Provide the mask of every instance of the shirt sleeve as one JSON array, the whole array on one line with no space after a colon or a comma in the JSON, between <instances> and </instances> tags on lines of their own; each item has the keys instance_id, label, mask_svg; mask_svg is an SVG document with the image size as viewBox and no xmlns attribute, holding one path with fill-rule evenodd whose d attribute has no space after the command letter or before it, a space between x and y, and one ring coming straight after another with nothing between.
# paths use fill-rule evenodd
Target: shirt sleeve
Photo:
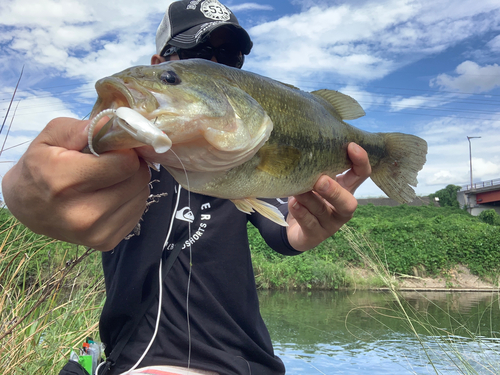
<instances>
[{"instance_id":1,"label":"shirt sleeve","mask_svg":"<svg viewBox=\"0 0 500 375\"><path fill-rule=\"evenodd\" d=\"M262 237L270 248L271 248L275 251L284 255L297 255L302 253L302 252L295 250L290 244L287 236L286 227L280 225L275 223L256 212L248 216L249 220L259 231ZM260 199L275 206L281 211L285 218L288 216L288 207L287 198L280 198L276 199Z\"/></svg>"}]
</instances>

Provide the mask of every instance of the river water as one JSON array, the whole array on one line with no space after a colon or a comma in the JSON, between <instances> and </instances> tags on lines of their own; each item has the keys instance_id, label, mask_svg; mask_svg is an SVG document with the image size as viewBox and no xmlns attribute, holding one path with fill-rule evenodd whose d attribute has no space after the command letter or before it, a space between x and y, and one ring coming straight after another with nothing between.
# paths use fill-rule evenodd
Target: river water
<instances>
[{"instance_id":1,"label":"river water","mask_svg":"<svg viewBox=\"0 0 500 375\"><path fill-rule=\"evenodd\" d=\"M259 294L262 315L269 329L275 348L275 352L285 363L288 375L321 374L361 374L365 375L392 374L500 374L500 314L498 293L484 293L404 292L399 300L387 292L359 291L317 291L305 292L263 291Z\"/></svg>"}]
</instances>

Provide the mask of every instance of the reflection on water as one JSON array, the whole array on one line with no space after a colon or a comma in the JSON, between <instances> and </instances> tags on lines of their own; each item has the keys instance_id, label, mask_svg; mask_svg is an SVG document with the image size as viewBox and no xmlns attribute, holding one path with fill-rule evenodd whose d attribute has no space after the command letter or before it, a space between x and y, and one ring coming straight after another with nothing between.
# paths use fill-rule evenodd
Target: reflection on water
<instances>
[{"instance_id":1,"label":"reflection on water","mask_svg":"<svg viewBox=\"0 0 500 375\"><path fill-rule=\"evenodd\" d=\"M267 324L275 346L275 350L285 363L288 375L309 374L459 374L463 373L500 374L500 315L498 294L488 293L467 293L417 292L403 293L401 302L408 316L408 320L394 297L389 293L366 291L324 291L302 292L262 291L260 295L262 315Z\"/></svg>"}]
</instances>

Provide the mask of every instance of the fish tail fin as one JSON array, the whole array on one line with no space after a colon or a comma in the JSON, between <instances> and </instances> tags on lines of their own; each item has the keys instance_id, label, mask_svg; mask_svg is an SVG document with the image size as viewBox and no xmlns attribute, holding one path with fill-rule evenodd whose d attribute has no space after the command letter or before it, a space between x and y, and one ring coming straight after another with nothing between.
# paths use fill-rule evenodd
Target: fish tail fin
<instances>
[{"instance_id":1,"label":"fish tail fin","mask_svg":"<svg viewBox=\"0 0 500 375\"><path fill-rule=\"evenodd\" d=\"M400 203L407 203L412 201L416 196L415 192L411 186L417 187L417 175L426 161L427 147L427 142L419 137L412 135L400 133L379 133L384 139L386 152L385 156L372 168L372 173L371 178L377 186L383 190L390 198L395 200Z\"/></svg>"}]
</instances>

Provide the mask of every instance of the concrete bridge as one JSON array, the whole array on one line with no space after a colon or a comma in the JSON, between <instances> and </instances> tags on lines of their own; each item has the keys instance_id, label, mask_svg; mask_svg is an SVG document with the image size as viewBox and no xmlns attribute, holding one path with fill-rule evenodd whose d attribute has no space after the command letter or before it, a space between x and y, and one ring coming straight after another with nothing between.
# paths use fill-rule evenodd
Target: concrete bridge
<instances>
[{"instance_id":1,"label":"concrete bridge","mask_svg":"<svg viewBox=\"0 0 500 375\"><path fill-rule=\"evenodd\" d=\"M500 215L500 179L495 179L476 183L472 185L466 185L462 186L461 190L457 192L457 199L461 208L466 207L472 215L477 216L483 211L489 209L493 209ZM377 206L397 206L399 203L389 198L369 198L367 199L358 199L358 204L363 205L371 203ZM425 197L418 197L408 205L413 205L417 206L429 204L429 196ZM435 206L439 204L438 202L434 202Z\"/></svg>"},{"instance_id":2,"label":"concrete bridge","mask_svg":"<svg viewBox=\"0 0 500 375\"><path fill-rule=\"evenodd\" d=\"M489 209L494 209L500 215L500 179L496 179L492 180L475 183L472 185L464 185L461 190L457 192L457 198L461 207L467 207L470 213L475 216L479 215L483 211Z\"/></svg>"}]
</instances>

